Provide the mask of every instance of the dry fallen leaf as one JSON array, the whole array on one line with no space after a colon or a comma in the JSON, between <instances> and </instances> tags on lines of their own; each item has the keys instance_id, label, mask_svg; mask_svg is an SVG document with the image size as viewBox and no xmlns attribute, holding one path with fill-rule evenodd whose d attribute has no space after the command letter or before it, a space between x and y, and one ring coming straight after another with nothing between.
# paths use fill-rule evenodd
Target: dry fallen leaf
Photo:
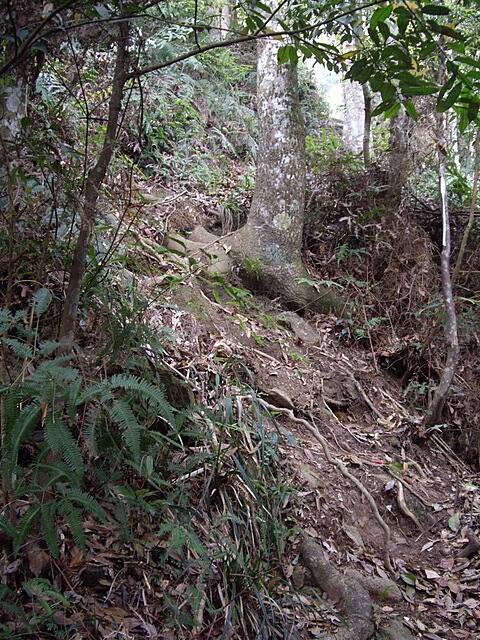
<instances>
[{"instance_id":1,"label":"dry fallen leaf","mask_svg":"<svg viewBox=\"0 0 480 640\"><path fill-rule=\"evenodd\" d=\"M36 577L40 576L43 571L50 563L50 557L48 553L39 546L38 542L32 541L25 545L25 548L28 560L30 570Z\"/></svg>"}]
</instances>

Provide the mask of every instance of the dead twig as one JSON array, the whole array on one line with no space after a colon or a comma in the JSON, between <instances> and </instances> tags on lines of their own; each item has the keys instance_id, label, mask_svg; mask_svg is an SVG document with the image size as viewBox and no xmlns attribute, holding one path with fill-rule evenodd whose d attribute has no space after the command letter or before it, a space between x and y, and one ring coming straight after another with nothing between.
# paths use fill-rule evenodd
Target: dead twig
<instances>
[{"instance_id":1,"label":"dead twig","mask_svg":"<svg viewBox=\"0 0 480 640\"><path fill-rule=\"evenodd\" d=\"M403 488L402 482L397 480L397 501L400 509L404 515L412 520L415 524L419 531L422 531L422 527L416 515L411 511L406 503Z\"/></svg>"}]
</instances>

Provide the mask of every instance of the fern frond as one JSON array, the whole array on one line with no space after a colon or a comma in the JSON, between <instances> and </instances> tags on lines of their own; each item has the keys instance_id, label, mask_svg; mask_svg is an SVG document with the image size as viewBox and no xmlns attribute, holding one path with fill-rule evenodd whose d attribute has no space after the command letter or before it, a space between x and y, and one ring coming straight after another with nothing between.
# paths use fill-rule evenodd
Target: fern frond
<instances>
[{"instance_id":1,"label":"fern frond","mask_svg":"<svg viewBox=\"0 0 480 640\"><path fill-rule=\"evenodd\" d=\"M65 408L68 415L69 421L69 425L73 426L77 415L78 407L78 398L83 384L83 380L79 375L76 380L73 380L66 390L65 396Z\"/></svg>"},{"instance_id":2,"label":"fern frond","mask_svg":"<svg viewBox=\"0 0 480 640\"><path fill-rule=\"evenodd\" d=\"M11 471L16 467L18 460L18 456L20 448L38 423L39 423L41 415L41 408L38 403L34 402L28 405L21 410L16 419L11 430L7 427L3 455L9 462L9 466Z\"/></svg>"},{"instance_id":3,"label":"fern frond","mask_svg":"<svg viewBox=\"0 0 480 640\"><path fill-rule=\"evenodd\" d=\"M70 356L62 357L49 361L45 361L38 365L37 372L31 377L34 378L43 374L45 379L52 379L58 384L71 382L77 379L79 375L79 370L72 367L66 367L65 364L70 360Z\"/></svg>"},{"instance_id":4,"label":"fern frond","mask_svg":"<svg viewBox=\"0 0 480 640\"><path fill-rule=\"evenodd\" d=\"M98 398L105 402L112 399L113 395L110 390L110 389L105 386L105 383L94 383L87 387L83 392L77 399L77 407L96 398Z\"/></svg>"},{"instance_id":5,"label":"fern frond","mask_svg":"<svg viewBox=\"0 0 480 640\"><path fill-rule=\"evenodd\" d=\"M17 418L20 411L20 406L22 402L29 398L25 395L21 384L15 384L2 388L1 394L3 397L3 416L7 431L9 425L12 425Z\"/></svg>"},{"instance_id":6,"label":"fern frond","mask_svg":"<svg viewBox=\"0 0 480 640\"><path fill-rule=\"evenodd\" d=\"M34 466L33 475L33 482L37 484L43 490L48 487L52 487L61 482L66 482L74 485L78 480L63 460L58 459L46 462L39 462ZM43 452L47 454L50 450Z\"/></svg>"},{"instance_id":7,"label":"fern frond","mask_svg":"<svg viewBox=\"0 0 480 640\"><path fill-rule=\"evenodd\" d=\"M165 393L162 387L154 385L143 379L138 376L120 374L112 376L109 383L112 388L121 388L123 389L137 392L139 398L147 402L151 405L156 406L167 403Z\"/></svg>"},{"instance_id":8,"label":"fern frond","mask_svg":"<svg viewBox=\"0 0 480 640\"><path fill-rule=\"evenodd\" d=\"M77 477L70 476L71 481L78 485L84 474L84 465L81 451L66 424L59 420L55 420L53 416L49 415L45 421L44 428L45 435L48 445L51 447L52 451L61 453L65 462L68 467Z\"/></svg>"},{"instance_id":9,"label":"fern frond","mask_svg":"<svg viewBox=\"0 0 480 640\"><path fill-rule=\"evenodd\" d=\"M40 518L41 530L51 555L57 560L59 556L59 548L55 524L56 506L55 502L51 501L41 505Z\"/></svg>"},{"instance_id":10,"label":"fern frond","mask_svg":"<svg viewBox=\"0 0 480 640\"><path fill-rule=\"evenodd\" d=\"M97 500L89 494L78 489L71 488L65 493L65 497L72 501L74 501L86 511L90 513L103 523L107 523L107 518L105 512Z\"/></svg>"},{"instance_id":11,"label":"fern frond","mask_svg":"<svg viewBox=\"0 0 480 640\"><path fill-rule=\"evenodd\" d=\"M27 536L38 517L41 508L41 504L31 504L25 512L16 523L16 533L13 546L13 555L17 556L20 549L24 543Z\"/></svg>"},{"instance_id":12,"label":"fern frond","mask_svg":"<svg viewBox=\"0 0 480 640\"><path fill-rule=\"evenodd\" d=\"M0 515L0 529L4 531L10 538L15 539L15 538L17 534L17 530L15 526L6 518L4 516Z\"/></svg>"},{"instance_id":13,"label":"fern frond","mask_svg":"<svg viewBox=\"0 0 480 640\"><path fill-rule=\"evenodd\" d=\"M113 403L107 410L108 414L112 421L118 425L122 430L122 438L130 451L135 461L138 462L140 457L140 448L141 428L136 419L135 415L127 402L121 399L117 399Z\"/></svg>"},{"instance_id":14,"label":"fern frond","mask_svg":"<svg viewBox=\"0 0 480 640\"><path fill-rule=\"evenodd\" d=\"M56 341L46 340L39 343L37 347L36 353L36 357L47 357L56 351L60 343Z\"/></svg>"},{"instance_id":15,"label":"fern frond","mask_svg":"<svg viewBox=\"0 0 480 640\"><path fill-rule=\"evenodd\" d=\"M45 313L49 306L51 302L53 297L51 291L45 288L40 288L33 294L32 299L32 306L35 314L38 318Z\"/></svg>"},{"instance_id":16,"label":"fern frond","mask_svg":"<svg viewBox=\"0 0 480 640\"><path fill-rule=\"evenodd\" d=\"M0 335L3 335L9 328L13 324L13 319L12 315L10 311L6 309L0 309Z\"/></svg>"},{"instance_id":17,"label":"fern frond","mask_svg":"<svg viewBox=\"0 0 480 640\"><path fill-rule=\"evenodd\" d=\"M99 426L100 415L101 413L100 408L96 406L90 406L87 411L84 419L83 428L83 436L88 444L90 445L91 451L94 456L98 456L99 452L98 448Z\"/></svg>"},{"instance_id":18,"label":"fern frond","mask_svg":"<svg viewBox=\"0 0 480 640\"><path fill-rule=\"evenodd\" d=\"M74 540L84 554L86 552L86 548L85 544L86 534L83 525L82 513L68 498L64 498L58 503L57 511L66 517L69 526Z\"/></svg>"},{"instance_id":19,"label":"fern frond","mask_svg":"<svg viewBox=\"0 0 480 640\"><path fill-rule=\"evenodd\" d=\"M34 352L32 347L25 343L15 338L3 338L2 340L6 345L10 347L15 357L20 358L34 359Z\"/></svg>"},{"instance_id":20,"label":"fern frond","mask_svg":"<svg viewBox=\"0 0 480 640\"><path fill-rule=\"evenodd\" d=\"M148 405L162 416L169 424L173 424L175 419L171 405L167 401L165 392L163 387L149 383L148 381L137 376L131 375L118 374L112 377L109 382L112 388L122 388L122 389L136 392L138 398L148 403Z\"/></svg>"}]
</instances>

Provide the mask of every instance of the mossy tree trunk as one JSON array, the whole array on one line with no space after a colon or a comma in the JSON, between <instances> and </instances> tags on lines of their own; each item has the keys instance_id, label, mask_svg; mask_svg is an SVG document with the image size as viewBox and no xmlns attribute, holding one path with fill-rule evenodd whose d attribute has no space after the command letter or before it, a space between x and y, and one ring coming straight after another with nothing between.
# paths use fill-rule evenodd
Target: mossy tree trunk
<instances>
[{"instance_id":1,"label":"mossy tree trunk","mask_svg":"<svg viewBox=\"0 0 480 640\"><path fill-rule=\"evenodd\" d=\"M303 280L312 280L302 262L302 242L305 202L305 130L299 101L296 65L289 63L278 65L277 57L282 41L268 38L258 43L259 53L257 75L257 103L259 126L259 143L257 159L255 190L247 224L234 235L231 241L232 247L239 258L240 272L267 294L280 297L289 306L294 308L309 307L324 311L341 310L341 304L328 289L308 284Z\"/></svg>"}]
</instances>

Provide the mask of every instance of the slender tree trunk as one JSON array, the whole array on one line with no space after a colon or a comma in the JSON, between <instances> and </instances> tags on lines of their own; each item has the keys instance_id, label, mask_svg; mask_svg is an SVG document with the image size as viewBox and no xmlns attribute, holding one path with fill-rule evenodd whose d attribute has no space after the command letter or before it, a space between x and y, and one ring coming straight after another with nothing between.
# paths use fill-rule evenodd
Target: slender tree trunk
<instances>
[{"instance_id":1,"label":"slender tree trunk","mask_svg":"<svg viewBox=\"0 0 480 640\"><path fill-rule=\"evenodd\" d=\"M450 256L451 250L450 227L446 180L445 175L445 150L447 146L446 138L445 115L441 112L438 116L438 132L437 136L438 154L439 187L442 213L443 236L441 260L441 271L446 320L445 325L445 330L447 346L447 355L445 365L439 382L429 407L429 414L426 421L426 427L431 427L439 423L445 402L455 374L459 356L459 346L455 305L453 297L452 284L450 273ZM443 85L445 70L445 58L442 54L439 69L439 85Z\"/></svg>"},{"instance_id":2,"label":"slender tree trunk","mask_svg":"<svg viewBox=\"0 0 480 640\"><path fill-rule=\"evenodd\" d=\"M231 27L235 19L236 7L235 8L236 3L231 0L221 0L215 4L218 6L213 6L212 10L215 14L214 27L212 35L222 40L224 40L228 38Z\"/></svg>"},{"instance_id":3,"label":"slender tree trunk","mask_svg":"<svg viewBox=\"0 0 480 640\"><path fill-rule=\"evenodd\" d=\"M129 25L126 20L119 23L119 34L111 97L109 103L109 109L107 125L103 146L96 164L89 171L86 182L81 224L79 234L74 249L72 263L59 332L59 354L65 354L70 353L73 347L81 288L86 266L86 257L97 215L97 203L100 189L112 158L115 145L123 92L128 70L128 55Z\"/></svg>"},{"instance_id":4,"label":"slender tree trunk","mask_svg":"<svg viewBox=\"0 0 480 640\"><path fill-rule=\"evenodd\" d=\"M371 138L372 108L372 95L369 87L366 83L362 85L364 100L364 120L363 143L363 157L364 163L367 167L371 164L370 143Z\"/></svg>"},{"instance_id":5,"label":"slender tree trunk","mask_svg":"<svg viewBox=\"0 0 480 640\"><path fill-rule=\"evenodd\" d=\"M362 154L364 148L365 124L365 111L364 92L361 84L357 82L347 80L342 83L344 107L344 114L342 132L342 138L343 146L346 151L356 155Z\"/></svg>"}]
</instances>

